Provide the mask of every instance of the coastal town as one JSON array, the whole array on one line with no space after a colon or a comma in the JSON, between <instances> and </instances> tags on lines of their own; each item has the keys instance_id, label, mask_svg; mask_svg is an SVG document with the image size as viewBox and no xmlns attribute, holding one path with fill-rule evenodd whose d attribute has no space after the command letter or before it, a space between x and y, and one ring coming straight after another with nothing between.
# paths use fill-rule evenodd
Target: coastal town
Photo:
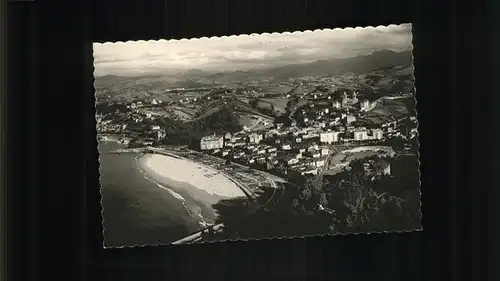
<instances>
[{"instance_id":1,"label":"coastal town","mask_svg":"<svg viewBox=\"0 0 500 281\"><path fill-rule=\"evenodd\" d=\"M411 147L412 141L417 135L417 118L409 114L405 116L388 118L386 122L379 124L368 124L367 115L376 107L380 100L371 101L354 90L344 90L330 93L301 93L294 98L299 99L294 108L289 108L287 118L271 118L262 114L251 116L257 120L253 125L236 132L210 132L200 138L195 150L259 170L285 177L290 174L297 173L301 175L316 175L320 173L334 173L346 165L339 161L335 162L335 155L343 148L365 147L369 151L371 146L375 151L391 142L403 143L402 151L415 151L416 147ZM119 105L129 110L125 121L117 122L106 118L104 114L97 115L97 127L102 139L112 135L122 143L148 146L164 146L162 141L169 137L165 129L154 121L163 117L158 113L158 108L174 106L174 102L166 103L153 99L149 101L138 101ZM187 106L200 106L211 101L223 104L230 104L235 97L230 95L212 95L208 94L200 98L182 99L178 103ZM395 100L414 99L412 93L401 93L401 95L380 99ZM130 119L136 124L140 124L143 131L126 130ZM384 160L380 159L370 164L374 167L379 167ZM290 98L290 93L284 96Z\"/></svg>"},{"instance_id":2,"label":"coastal town","mask_svg":"<svg viewBox=\"0 0 500 281\"><path fill-rule=\"evenodd\" d=\"M386 27L316 31L309 33L239 36L217 40L157 41L137 43L95 44L95 110L103 202L104 233L109 245L152 244L179 244L232 239L251 239L332 234L367 233L421 229L418 124L410 24ZM302 47L305 39L322 46L312 53ZM120 58L120 69L108 61ZM286 39L288 52L279 43ZM329 40L342 47L332 49ZM185 48L192 51L187 57ZM363 38L374 40L366 43Z\"/></svg>"}]
</instances>

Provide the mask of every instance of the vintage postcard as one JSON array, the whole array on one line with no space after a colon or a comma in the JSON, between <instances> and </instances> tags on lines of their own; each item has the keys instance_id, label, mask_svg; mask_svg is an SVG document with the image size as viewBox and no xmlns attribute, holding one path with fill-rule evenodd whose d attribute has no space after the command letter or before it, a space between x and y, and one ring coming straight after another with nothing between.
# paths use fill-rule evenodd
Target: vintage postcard
<instances>
[{"instance_id":1,"label":"vintage postcard","mask_svg":"<svg viewBox=\"0 0 500 281\"><path fill-rule=\"evenodd\" d=\"M199 242L326 235L409 231L421 229L418 123L416 105L411 24L396 25L191 39L94 43L96 116L105 247L181 244Z\"/></svg>"}]
</instances>

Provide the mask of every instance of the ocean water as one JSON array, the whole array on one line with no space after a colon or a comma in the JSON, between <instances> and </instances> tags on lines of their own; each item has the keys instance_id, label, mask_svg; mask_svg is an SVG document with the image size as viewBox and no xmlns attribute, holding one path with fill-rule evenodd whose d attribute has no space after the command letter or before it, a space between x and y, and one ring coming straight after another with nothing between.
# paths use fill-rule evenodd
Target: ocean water
<instances>
[{"instance_id":1,"label":"ocean water","mask_svg":"<svg viewBox=\"0 0 500 281\"><path fill-rule=\"evenodd\" d=\"M136 161L137 153L123 154L105 154L107 152L124 146L111 142L100 142L99 149L101 153L100 162L102 204L103 208L104 242L106 247L164 244L169 244L190 234L200 228L200 219L195 217L186 202L186 198L167 186L162 185L147 178L137 165Z\"/></svg>"}]
</instances>

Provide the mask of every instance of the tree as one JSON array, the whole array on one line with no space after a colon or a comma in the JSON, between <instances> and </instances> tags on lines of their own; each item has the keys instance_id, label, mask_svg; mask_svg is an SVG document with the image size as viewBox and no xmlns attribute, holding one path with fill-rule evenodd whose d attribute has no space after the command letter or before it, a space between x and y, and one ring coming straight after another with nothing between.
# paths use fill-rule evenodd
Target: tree
<instances>
[{"instance_id":1,"label":"tree","mask_svg":"<svg viewBox=\"0 0 500 281\"><path fill-rule=\"evenodd\" d=\"M326 192L322 192L320 195L319 204L322 206L328 206L328 197Z\"/></svg>"},{"instance_id":2,"label":"tree","mask_svg":"<svg viewBox=\"0 0 500 281\"><path fill-rule=\"evenodd\" d=\"M287 112L291 112L298 104L298 99L296 97L292 97L287 103L286 108L285 108Z\"/></svg>"},{"instance_id":3,"label":"tree","mask_svg":"<svg viewBox=\"0 0 500 281\"><path fill-rule=\"evenodd\" d=\"M299 195L301 197L299 197L301 201L307 201L311 198L312 194L312 191L310 187L311 186L305 185L301 187Z\"/></svg>"}]
</instances>

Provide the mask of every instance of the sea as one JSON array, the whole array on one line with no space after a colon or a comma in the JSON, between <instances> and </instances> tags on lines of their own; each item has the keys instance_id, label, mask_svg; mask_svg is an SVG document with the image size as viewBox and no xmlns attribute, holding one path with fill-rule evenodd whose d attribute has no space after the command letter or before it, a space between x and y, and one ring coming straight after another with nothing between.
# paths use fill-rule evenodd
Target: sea
<instances>
[{"instance_id":1,"label":"sea","mask_svg":"<svg viewBox=\"0 0 500 281\"><path fill-rule=\"evenodd\" d=\"M186 206L184 198L167 186L161 185L148 179L137 165L136 158L141 154L135 153L111 154L107 152L120 148L124 148L124 145L114 142L107 142L101 141L99 145L100 157L100 177L103 210L104 242L105 247L137 246L144 245L169 244L186 236L200 229L200 221L190 213Z\"/></svg>"}]
</instances>

